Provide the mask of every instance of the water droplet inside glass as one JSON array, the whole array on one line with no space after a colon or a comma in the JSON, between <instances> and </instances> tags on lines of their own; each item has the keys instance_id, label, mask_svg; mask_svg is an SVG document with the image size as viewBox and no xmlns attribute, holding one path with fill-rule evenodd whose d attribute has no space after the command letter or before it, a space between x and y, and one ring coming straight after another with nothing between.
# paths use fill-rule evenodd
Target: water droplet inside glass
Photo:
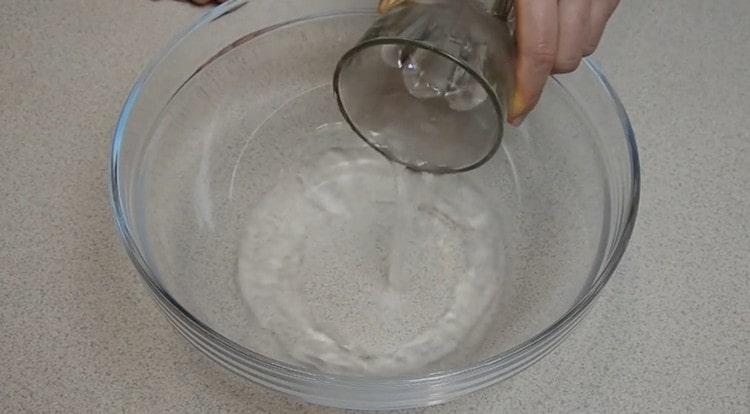
<instances>
[{"instance_id":1,"label":"water droplet inside glass","mask_svg":"<svg viewBox=\"0 0 750 414\"><path fill-rule=\"evenodd\" d=\"M417 48L403 58L403 66L401 67L403 82L409 93L413 96L419 99L425 99L434 98L442 96L447 92L450 80L457 67L455 63L433 52Z\"/></svg>"},{"instance_id":2,"label":"water droplet inside glass","mask_svg":"<svg viewBox=\"0 0 750 414\"><path fill-rule=\"evenodd\" d=\"M457 111L469 111L483 103L488 97L487 92L477 80L465 70L449 59L428 50L397 45L384 45L381 50L381 55L385 63L391 67L401 70L403 82L408 92L414 97L420 99L427 99L444 97L450 108Z\"/></svg>"},{"instance_id":3,"label":"water droplet inside glass","mask_svg":"<svg viewBox=\"0 0 750 414\"><path fill-rule=\"evenodd\" d=\"M476 79L462 68L458 68L455 72L450 88L445 96L450 108L457 111L468 111L473 109L483 103L487 99L488 95L486 91Z\"/></svg>"}]
</instances>

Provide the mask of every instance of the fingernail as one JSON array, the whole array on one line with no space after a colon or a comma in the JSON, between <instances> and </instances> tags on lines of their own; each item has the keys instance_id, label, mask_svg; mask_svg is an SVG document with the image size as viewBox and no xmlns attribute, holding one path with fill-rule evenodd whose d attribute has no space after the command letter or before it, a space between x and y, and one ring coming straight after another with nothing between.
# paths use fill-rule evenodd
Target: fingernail
<instances>
[{"instance_id":1,"label":"fingernail","mask_svg":"<svg viewBox=\"0 0 750 414\"><path fill-rule=\"evenodd\" d=\"M516 127L520 125L523 121L525 117L523 114L525 107L523 99L519 93L515 91L511 99L510 106L509 117L509 122L512 126Z\"/></svg>"},{"instance_id":2,"label":"fingernail","mask_svg":"<svg viewBox=\"0 0 750 414\"><path fill-rule=\"evenodd\" d=\"M378 11L382 14L384 14L396 6L404 2L406 0L381 0L379 4Z\"/></svg>"}]
</instances>

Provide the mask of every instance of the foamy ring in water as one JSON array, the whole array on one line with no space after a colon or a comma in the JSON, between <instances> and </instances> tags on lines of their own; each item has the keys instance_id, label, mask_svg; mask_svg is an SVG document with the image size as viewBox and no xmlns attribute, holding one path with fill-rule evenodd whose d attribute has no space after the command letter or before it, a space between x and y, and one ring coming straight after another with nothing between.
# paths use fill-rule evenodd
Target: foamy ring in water
<instances>
[{"instance_id":1,"label":"foamy ring in water","mask_svg":"<svg viewBox=\"0 0 750 414\"><path fill-rule=\"evenodd\" d=\"M474 329L492 309L499 290L499 270L504 267L499 222L491 217L491 203L462 175L435 177L408 171L402 166L390 163L368 148L330 150L307 172L283 181L263 197L250 213L246 235L240 247L238 280L241 292L250 309L263 327L271 330L290 358L295 362L327 372L354 374L396 375L410 372L427 366L449 355L463 345ZM425 235L450 233L452 237L460 237L466 265L452 291L453 303L446 303L444 312L428 327L384 354L347 345L316 324L304 297L298 277L306 271L304 251L311 228L322 220L334 221L347 214L359 214L354 203L367 195L366 190L358 195L335 190L348 187L333 185L338 179L366 187L368 183L394 182L394 190L390 197L403 201L401 208L410 210L409 218L428 226Z\"/></svg>"}]
</instances>

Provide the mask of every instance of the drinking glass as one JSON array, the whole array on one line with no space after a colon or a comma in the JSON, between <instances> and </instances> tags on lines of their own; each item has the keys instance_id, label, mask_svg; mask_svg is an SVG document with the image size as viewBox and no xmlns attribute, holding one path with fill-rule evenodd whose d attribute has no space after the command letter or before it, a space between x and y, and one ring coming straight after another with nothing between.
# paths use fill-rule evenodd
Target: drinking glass
<instances>
[{"instance_id":1,"label":"drinking glass","mask_svg":"<svg viewBox=\"0 0 750 414\"><path fill-rule=\"evenodd\" d=\"M370 27L358 43L341 58L334 75L334 87L340 108L346 120L360 137L388 158L416 170L437 173L461 172L476 168L492 157L499 146L503 133L506 102L512 89L512 62L514 50L508 18L512 0L498 0L491 9L477 0L432 0L428 1L407 1L384 14Z\"/></svg>"}]
</instances>

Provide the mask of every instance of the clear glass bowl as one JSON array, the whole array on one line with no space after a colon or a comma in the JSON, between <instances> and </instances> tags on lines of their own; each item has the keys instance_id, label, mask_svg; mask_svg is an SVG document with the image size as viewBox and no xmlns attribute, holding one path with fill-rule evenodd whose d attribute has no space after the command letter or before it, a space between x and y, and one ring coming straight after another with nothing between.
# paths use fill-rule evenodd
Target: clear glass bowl
<instances>
[{"instance_id":1,"label":"clear glass bowl","mask_svg":"<svg viewBox=\"0 0 750 414\"><path fill-rule=\"evenodd\" d=\"M343 123L331 86L333 70L341 54L350 48L376 17L374 0L339 0L302 2L295 0L234 0L212 10L172 42L147 68L126 100L114 137L111 160L111 195L116 222L130 257L170 321L195 346L227 369L259 384L314 403L345 408L393 409L437 404L494 384L524 369L554 348L576 325L606 283L622 255L634 225L639 195L639 166L635 141L626 113L600 70L588 60L577 72L550 80L540 104L520 129L508 129L498 153L480 169L444 179L458 181L485 194L482 211L497 220L486 245L498 260L490 287L493 293L473 323L478 328L455 340L448 352L432 352L424 365L360 371L326 365L309 352L296 359L282 343L298 333L274 318L292 303L264 296L238 279L237 273L262 261L263 239L248 239L256 222L278 214L263 203L270 197L296 197L294 189L341 180L349 183L340 197L361 198L370 182L359 173L378 163L366 157L354 166L329 157L331 149L365 145ZM303 245L297 275L316 296L308 298L301 317L312 319L321 333L362 338L378 334L376 325L391 316L378 314L380 304L368 307L374 279L384 277L374 270L382 258L375 250L378 227L400 211L389 206L376 221L356 216L333 226L305 227L314 243ZM456 274L405 272L405 278L421 278L417 292L405 291L410 311L397 315L406 321L446 311L434 306L441 294L451 302ZM316 176L309 167L345 165ZM458 190L450 202L459 204L473 197ZM425 240L425 254L434 254L434 240ZM424 294L429 297L422 309L412 309ZM319 247L337 241L335 252Z\"/></svg>"}]
</instances>

